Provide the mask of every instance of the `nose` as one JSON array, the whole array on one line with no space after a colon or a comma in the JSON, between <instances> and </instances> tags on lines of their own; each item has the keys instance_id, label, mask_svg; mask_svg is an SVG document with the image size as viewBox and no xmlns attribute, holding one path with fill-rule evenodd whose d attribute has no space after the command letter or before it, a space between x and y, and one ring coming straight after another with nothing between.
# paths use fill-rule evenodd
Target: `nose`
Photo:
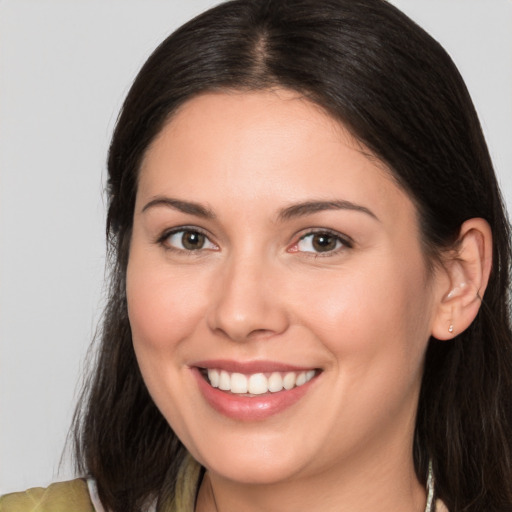
<instances>
[{"instance_id":1,"label":"nose","mask_svg":"<svg viewBox=\"0 0 512 512\"><path fill-rule=\"evenodd\" d=\"M273 268L272 264L261 259L249 258L233 260L225 264L215 280L215 290L208 314L208 325L211 330L234 341L241 342L257 338L265 338L282 333L287 329L289 320L279 289L279 272L277 268Z\"/></svg>"}]
</instances>

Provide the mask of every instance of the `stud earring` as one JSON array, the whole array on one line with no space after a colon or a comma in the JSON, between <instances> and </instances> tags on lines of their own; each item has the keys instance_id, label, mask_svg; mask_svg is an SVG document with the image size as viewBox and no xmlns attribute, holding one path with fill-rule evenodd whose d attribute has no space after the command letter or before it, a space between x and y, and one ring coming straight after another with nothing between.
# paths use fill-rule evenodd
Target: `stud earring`
<instances>
[{"instance_id":1,"label":"stud earring","mask_svg":"<svg viewBox=\"0 0 512 512\"><path fill-rule=\"evenodd\" d=\"M453 329L453 324L450 324L448 329L449 333L453 333L454 327Z\"/></svg>"}]
</instances>

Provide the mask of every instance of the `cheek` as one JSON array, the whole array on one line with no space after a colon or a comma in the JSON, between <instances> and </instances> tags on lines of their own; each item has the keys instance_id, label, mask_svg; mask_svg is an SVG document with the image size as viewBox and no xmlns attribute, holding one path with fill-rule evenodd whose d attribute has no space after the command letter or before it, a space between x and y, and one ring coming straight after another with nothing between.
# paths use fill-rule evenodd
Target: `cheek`
<instances>
[{"instance_id":1,"label":"cheek","mask_svg":"<svg viewBox=\"0 0 512 512\"><path fill-rule=\"evenodd\" d=\"M420 258L406 263L400 258L390 258L379 265L362 265L359 269L334 272L322 282L317 281L316 286L297 284L293 292L300 299L295 301L299 310L297 314L336 357L337 363L346 365L353 361L355 367L365 360L374 358L378 355L383 364L387 361L395 365L399 359L405 363L422 357L429 335L431 309L431 294L427 287L423 262Z\"/></svg>"},{"instance_id":2,"label":"cheek","mask_svg":"<svg viewBox=\"0 0 512 512\"><path fill-rule=\"evenodd\" d=\"M144 351L159 352L175 351L181 340L189 336L197 325L205 306L205 300L206 294L200 288L200 283L191 272L171 272L168 265L141 258L136 253L130 256L127 272L127 291L128 313L135 349L138 355Z\"/></svg>"}]
</instances>

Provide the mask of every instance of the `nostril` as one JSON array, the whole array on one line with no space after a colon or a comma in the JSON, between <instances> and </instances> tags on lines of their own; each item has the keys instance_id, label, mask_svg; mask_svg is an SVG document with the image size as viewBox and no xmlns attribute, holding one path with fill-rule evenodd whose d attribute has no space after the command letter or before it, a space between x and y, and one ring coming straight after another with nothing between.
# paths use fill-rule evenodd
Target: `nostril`
<instances>
[{"instance_id":1,"label":"nostril","mask_svg":"<svg viewBox=\"0 0 512 512\"><path fill-rule=\"evenodd\" d=\"M256 338L265 338L270 337L275 334L275 332L269 329L256 329L252 331L247 335L247 338L251 339Z\"/></svg>"}]
</instances>

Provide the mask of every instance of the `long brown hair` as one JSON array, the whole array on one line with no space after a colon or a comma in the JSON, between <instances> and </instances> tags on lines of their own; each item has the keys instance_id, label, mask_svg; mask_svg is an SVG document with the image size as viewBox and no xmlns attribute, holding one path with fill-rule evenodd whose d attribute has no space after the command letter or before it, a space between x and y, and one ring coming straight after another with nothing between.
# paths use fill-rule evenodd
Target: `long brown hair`
<instances>
[{"instance_id":1,"label":"long brown hair","mask_svg":"<svg viewBox=\"0 0 512 512\"><path fill-rule=\"evenodd\" d=\"M232 0L210 10L182 26L156 49L139 73L125 101L112 140L108 161L108 211L107 232L110 260L110 287L95 365L75 417L75 439L78 470L96 478L103 504L114 512L138 511L145 500L173 493L177 470L186 450L153 403L144 385L134 354L126 305L125 279L139 166L149 145L178 107L195 95L212 90L257 90L279 85L299 92L344 124L371 152L384 162L417 205L425 252L431 262L453 242L463 221L476 216L488 220L493 232L493 268L480 312L470 328L448 343L431 339L427 351L414 440L414 458L419 481L426 482L428 459L433 461L437 492L452 512L512 511L512 339L509 320L510 231L493 168L473 104L455 65L438 43L398 10L383 0Z\"/></svg>"}]
</instances>

